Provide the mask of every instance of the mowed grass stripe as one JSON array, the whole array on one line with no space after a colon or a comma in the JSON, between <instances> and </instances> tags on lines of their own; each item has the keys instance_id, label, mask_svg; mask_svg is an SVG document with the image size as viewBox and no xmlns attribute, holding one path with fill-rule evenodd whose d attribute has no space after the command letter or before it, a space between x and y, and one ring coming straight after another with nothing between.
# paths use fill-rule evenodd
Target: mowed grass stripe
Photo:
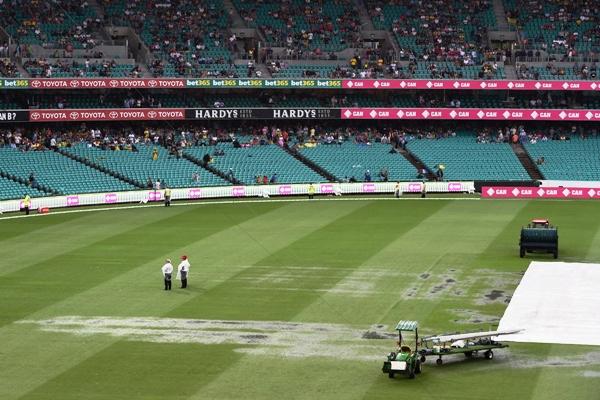
<instances>
[{"instance_id":1,"label":"mowed grass stripe","mask_svg":"<svg viewBox=\"0 0 600 400\"><path fill-rule=\"evenodd\" d=\"M140 264L155 258L157 254L164 254L173 249L215 233L237 223L252 217L243 206L226 210L229 219L224 219L221 214L224 210L213 209L213 213L201 213L194 209L172 211L168 209L161 211L171 217L160 218L160 223L148 223L83 247L79 247L71 251L0 277L0 285L3 289L0 293L0 327L13 322L48 306L91 288L135 268ZM255 207L257 213L269 211L270 206ZM60 246L61 238L53 238L54 246ZM182 226L186 228L182 235Z\"/></svg>"},{"instance_id":2,"label":"mowed grass stripe","mask_svg":"<svg viewBox=\"0 0 600 400\"><path fill-rule=\"evenodd\" d=\"M445 202L430 203L414 203L408 212L400 212L396 204L373 204L334 222L306 238L263 260L255 267L245 271L243 277L257 278L254 283L232 279L228 284L229 292L225 287L217 288L206 310L210 312L217 307L224 310L226 318L239 319L301 321L313 321L297 318L305 308L315 303L323 294L322 290L333 288L356 268L406 232L423 222L431 214L447 206ZM217 379L207 386L201 388L192 399L224 398L235 398L236 393L242 392L246 398L268 398L278 393L295 398L315 398L319 396L328 397L335 393L338 384L326 384L318 375L326 371L306 367L315 360L298 360L248 355L232 365ZM288 274L290 265L307 268L305 272L278 284L278 273ZM331 243L331 250L315 254L315 249ZM315 266L328 268L326 276L310 268ZM257 284L273 290L256 291L251 288ZM285 286L309 289L305 291L288 291ZM270 374L273 370L289 372ZM351 317L343 322L353 324ZM390 233L389 226L394 226L394 231ZM345 378L336 378L343 384ZM235 386L230 385L233 378L236 382ZM345 374L343 370L338 370L338 374ZM307 380L311 382L310 387L306 385ZM331 322L341 322L339 318ZM300 347L307 345L299 342Z\"/></svg>"},{"instance_id":3,"label":"mowed grass stripe","mask_svg":"<svg viewBox=\"0 0 600 400\"><path fill-rule=\"evenodd\" d=\"M299 291L281 290L281 285L275 284L279 274L288 274L287 266L307 267L306 271L288 279L287 284L297 288L320 290L332 288L362 262L379 251L403 232L418 224L432 212L447 205L443 202L414 204L409 214L397 213L398 208L391 203L385 205L372 203L334 221L256 263L254 267L246 269L239 274L208 292L201 298L194 299L170 313L170 317L188 317L193 315L203 318L213 318L255 320L289 320L322 294L318 291ZM316 275L310 268L315 266L327 267L330 274L327 278ZM398 226L397 232L392 234L387 230L391 226ZM255 290L259 284L270 290ZM310 212L310 207L305 208Z\"/></svg>"},{"instance_id":4,"label":"mowed grass stripe","mask_svg":"<svg viewBox=\"0 0 600 400\"><path fill-rule=\"evenodd\" d=\"M32 265L38 265L43 262L74 251L80 248L91 246L102 241L136 229L141 226L145 226L190 210L173 208L164 212L150 212L146 209L135 213L116 210L110 214L98 212L82 214L50 215L40 218L24 218L26 219L0 221L0 230L20 232L20 235L0 241L0 259L4 261L0 265L0 276L16 272Z\"/></svg>"},{"instance_id":5,"label":"mowed grass stripe","mask_svg":"<svg viewBox=\"0 0 600 400\"><path fill-rule=\"evenodd\" d=\"M0 251L5 251L4 246L8 244L9 246L22 241L28 241L30 244L35 231L49 227L48 226L48 221L46 221L42 218L28 218L11 220L5 219L0 217L0 242L3 246ZM68 215L48 215L48 217L54 217L54 225L58 227L62 224L67 224L76 219L86 216L82 214L70 214ZM17 241L8 241L16 237L19 237ZM38 239L44 238L43 234L38 237Z\"/></svg>"},{"instance_id":6,"label":"mowed grass stripe","mask_svg":"<svg viewBox=\"0 0 600 400\"><path fill-rule=\"evenodd\" d=\"M416 319L425 322L441 298L422 301L411 301L401 304L403 292L415 283L398 273L423 273L435 274L441 257L458 253L475 255L487 247L513 218L516 210L514 204L494 205L492 213L489 209L491 205L451 202L441 208L430 210L425 219L416 224L409 224L405 221L395 222L391 227L400 234L379 251L373 254L328 292L323 292L310 304L293 317L292 321L310 321L326 323L357 324L366 327L382 322L388 325L391 332L399 319ZM233 398L236 392L251 393L250 398L267 398L272 393L294 393L293 397L302 399L327 398L361 399L369 392L368 398L377 397L380 384L386 385L387 376L380 373L382 357L394 347L393 340L375 341L370 344L381 346L380 352L381 360L374 362L350 362L328 358L297 359L249 356L245 357L210 385L197 394L197 398L209 398L221 395L225 398ZM471 224L475 219L483 222L472 229L460 229ZM398 388L394 386L394 390L387 393L388 398L396 397ZM281 374L270 374L271 370L283 371L287 379L282 379ZM350 353L357 350L348 347L345 351ZM229 383L236 377L235 388ZM467 265L454 265L458 270ZM346 290L355 287L356 293ZM520 203L517 208L523 207L526 203ZM300 375L304 379L293 379ZM375 391L371 393L371 382Z\"/></svg>"},{"instance_id":7,"label":"mowed grass stripe","mask_svg":"<svg viewBox=\"0 0 600 400\"><path fill-rule=\"evenodd\" d=\"M205 291L223 282L251 264L324 226L333 220L364 206L366 202L347 202L343 204L321 202L308 213L302 203L287 204L283 207L271 205L268 213L257 212L255 208L264 205L249 205L245 210L252 218L183 247L170 249L168 254L178 254L185 250L192 260L190 291L174 290L168 293L163 293L159 268L165 255L156 255L155 259L113 279L43 310L28 318L39 319L63 315L81 315L161 316L195 296L202 296ZM148 354L148 359L143 356L144 352L136 352L136 360L126 351L127 343L113 337L94 336L92 340L82 337L41 332L32 325L11 325L0 330L0 337L11 337L6 346L6 358L22 360L0 372L0 399L15 399L27 393L25 398L68 399L80 399L77 395L83 392L95 393L106 398L154 398L152 386L136 385L137 395L130 394L128 375L137 364L154 364L154 350L157 346L150 343L139 343ZM228 346L198 346L196 360L202 371L193 379L184 374L177 385L164 381L164 368L157 368L145 379L165 383L173 398L196 392L197 387L220 371L211 360L217 360L228 366L233 362L232 357L241 357L241 353L233 353ZM165 346L164 366L176 363L182 352L189 352L194 346ZM104 363L112 358L129 362ZM228 219L226 208L221 214L224 219ZM120 379L113 379L116 370ZM204 214L213 211L203 208ZM20 382L12 386L7 382ZM227 206L235 209L241 205Z\"/></svg>"}]
</instances>

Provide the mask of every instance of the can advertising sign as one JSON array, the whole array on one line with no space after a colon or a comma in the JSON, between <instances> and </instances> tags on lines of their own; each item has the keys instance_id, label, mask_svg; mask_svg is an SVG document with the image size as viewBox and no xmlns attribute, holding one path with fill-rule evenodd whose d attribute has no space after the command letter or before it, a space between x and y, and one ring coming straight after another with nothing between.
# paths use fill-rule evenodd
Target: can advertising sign
<instances>
[{"instance_id":1,"label":"can advertising sign","mask_svg":"<svg viewBox=\"0 0 600 400\"><path fill-rule=\"evenodd\" d=\"M188 199L196 199L201 198L201 189L198 188L188 189L188 196L187 194Z\"/></svg>"},{"instance_id":2,"label":"can advertising sign","mask_svg":"<svg viewBox=\"0 0 600 400\"><path fill-rule=\"evenodd\" d=\"M373 183L363 183L362 188L362 192L365 193L372 193L376 191L376 185Z\"/></svg>"},{"instance_id":3,"label":"can advertising sign","mask_svg":"<svg viewBox=\"0 0 600 400\"><path fill-rule=\"evenodd\" d=\"M342 81L342 87L346 89L369 89L381 90L385 89L406 90L516 90L543 91L591 91L600 90L600 81L585 81L575 80L571 81L553 80L472 80L462 79L458 80L444 79L380 79L376 80L370 79L347 79Z\"/></svg>"},{"instance_id":4,"label":"can advertising sign","mask_svg":"<svg viewBox=\"0 0 600 400\"><path fill-rule=\"evenodd\" d=\"M482 187L482 198L496 198L500 199L505 198L516 199L514 198L535 199L600 199L600 188L582 187L522 187L518 186L508 187L495 187Z\"/></svg>"},{"instance_id":5,"label":"can advertising sign","mask_svg":"<svg viewBox=\"0 0 600 400\"><path fill-rule=\"evenodd\" d=\"M104 202L108 204L116 203L118 199L117 194L115 193L107 193L106 195L105 193L105 198Z\"/></svg>"},{"instance_id":6,"label":"can advertising sign","mask_svg":"<svg viewBox=\"0 0 600 400\"><path fill-rule=\"evenodd\" d=\"M68 196L67 199L67 206L78 206L79 204L79 196Z\"/></svg>"},{"instance_id":7,"label":"can advertising sign","mask_svg":"<svg viewBox=\"0 0 600 400\"><path fill-rule=\"evenodd\" d=\"M278 188L278 194L281 195L291 195L293 192L292 186L290 185L280 185Z\"/></svg>"},{"instance_id":8,"label":"can advertising sign","mask_svg":"<svg viewBox=\"0 0 600 400\"><path fill-rule=\"evenodd\" d=\"M541 121L600 121L600 110L594 109L521 109L487 108L483 109L471 108L342 108L341 113L341 119L370 119L377 120L381 119L412 120L496 120Z\"/></svg>"},{"instance_id":9,"label":"can advertising sign","mask_svg":"<svg viewBox=\"0 0 600 400\"><path fill-rule=\"evenodd\" d=\"M241 197L245 196L245 187L243 186L238 186L236 187L232 187L231 189L231 193L232 197Z\"/></svg>"},{"instance_id":10,"label":"can advertising sign","mask_svg":"<svg viewBox=\"0 0 600 400\"><path fill-rule=\"evenodd\" d=\"M408 192L421 192L423 187L423 184L421 183L409 183L408 186Z\"/></svg>"}]
</instances>

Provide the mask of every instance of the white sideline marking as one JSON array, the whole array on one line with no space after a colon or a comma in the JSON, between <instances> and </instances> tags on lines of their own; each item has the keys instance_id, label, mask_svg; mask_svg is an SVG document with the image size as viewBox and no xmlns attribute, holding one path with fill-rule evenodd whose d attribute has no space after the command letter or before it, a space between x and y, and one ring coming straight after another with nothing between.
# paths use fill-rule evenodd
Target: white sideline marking
<instances>
[{"instance_id":1,"label":"white sideline marking","mask_svg":"<svg viewBox=\"0 0 600 400\"><path fill-rule=\"evenodd\" d=\"M332 357L349 360L378 360L396 336L385 325L377 325L363 328L340 324L290 322L278 321L213 320L135 317L135 318L64 316L52 319L40 320L20 320L16 324L35 324L44 332L65 333L83 336L104 334L127 340L160 343L192 343L209 345L224 344L255 345L251 348L243 347L235 351L256 354L266 354L282 357ZM369 339L362 336L368 332Z\"/></svg>"},{"instance_id":2,"label":"white sideline marking","mask_svg":"<svg viewBox=\"0 0 600 400\"><path fill-rule=\"evenodd\" d=\"M179 203L173 202L171 206L200 206L213 205L234 204L253 203L280 202L284 203L289 202L306 202L329 201L419 201L460 200L481 200L477 197L454 197L418 198L401 198L359 197L354 197L350 198L317 198L312 200L308 199L272 199L234 200L210 201L200 201ZM144 205L118 206L109 206L98 208L74 209L70 210L52 211L47 214L13 215L9 215L4 217L0 217L0 221L11 219L39 217L54 215L102 211L110 211L128 209L150 208L155 207L164 207L164 203L156 203L158 204Z\"/></svg>"}]
</instances>

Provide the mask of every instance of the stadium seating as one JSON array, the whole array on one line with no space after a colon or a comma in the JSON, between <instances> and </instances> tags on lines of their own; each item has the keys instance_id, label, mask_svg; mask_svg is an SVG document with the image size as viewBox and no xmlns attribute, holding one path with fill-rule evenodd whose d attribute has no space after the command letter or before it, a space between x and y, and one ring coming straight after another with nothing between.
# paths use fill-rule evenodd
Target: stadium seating
<instances>
[{"instance_id":1,"label":"stadium seating","mask_svg":"<svg viewBox=\"0 0 600 400\"><path fill-rule=\"evenodd\" d=\"M249 18L245 18L249 26L261 29L269 45L276 46L300 47L311 50L318 49L324 52L333 52L340 51L348 47L355 39L354 34L358 32L360 25L354 2L350 0L345 0L314 2L308 2L300 0L293 0L283 3L272 0L257 2L245 0L234 0L233 3L244 17L253 16ZM289 35L291 42L287 41Z\"/></svg>"},{"instance_id":2,"label":"stadium seating","mask_svg":"<svg viewBox=\"0 0 600 400\"><path fill-rule=\"evenodd\" d=\"M596 181L600 180L600 160L598 156L600 153L600 139L596 138L582 139L578 137L571 137L571 139L563 141L557 140L539 141L535 144L527 143L524 145L527 151L534 162L543 157L544 163L537 166L546 179L568 180Z\"/></svg>"},{"instance_id":3,"label":"stadium seating","mask_svg":"<svg viewBox=\"0 0 600 400\"><path fill-rule=\"evenodd\" d=\"M245 184L256 184L256 176L266 176L270 179L273 175L277 173L277 183L303 183L323 181L325 179L275 144L260 145L238 148L234 148L231 143L219 143L215 146L202 146L187 148L186 153L198 159L202 159L205 154L213 155L216 149L223 150L224 155L213 156L211 165L224 173L228 173L229 169L233 170L234 177Z\"/></svg>"},{"instance_id":4,"label":"stadium seating","mask_svg":"<svg viewBox=\"0 0 600 400\"><path fill-rule=\"evenodd\" d=\"M567 54L570 50L574 50L574 54L587 54L591 52L597 53L600 48L600 41L597 36L597 28L598 16L593 1L572 2L566 8L564 2L556 0L546 1L532 0L515 0L507 4L509 10L518 15L518 24L522 38L527 49L544 50L551 54Z\"/></svg>"},{"instance_id":5,"label":"stadium seating","mask_svg":"<svg viewBox=\"0 0 600 400\"><path fill-rule=\"evenodd\" d=\"M0 167L3 172L16 176L23 179L28 179L30 173L33 172L38 183L64 194L101 192L114 191L133 190L137 188L120 180L53 151L33 151L23 152L4 146L0 151Z\"/></svg>"},{"instance_id":6,"label":"stadium seating","mask_svg":"<svg viewBox=\"0 0 600 400\"><path fill-rule=\"evenodd\" d=\"M20 77L20 74L16 66L10 59L0 58L0 77L3 77L16 78Z\"/></svg>"},{"instance_id":7,"label":"stadium seating","mask_svg":"<svg viewBox=\"0 0 600 400\"><path fill-rule=\"evenodd\" d=\"M293 64L282 67L279 71L275 72L271 72L272 78L300 78L304 77L315 78L326 78L331 77L332 72L335 71L338 66L336 65L297 65Z\"/></svg>"},{"instance_id":8,"label":"stadium seating","mask_svg":"<svg viewBox=\"0 0 600 400\"><path fill-rule=\"evenodd\" d=\"M40 197L46 195L46 193L34 188L27 186L0 176L0 200L6 200L22 198L26 194L32 197Z\"/></svg>"},{"instance_id":9,"label":"stadium seating","mask_svg":"<svg viewBox=\"0 0 600 400\"><path fill-rule=\"evenodd\" d=\"M65 48L68 44L76 49L80 48L93 47L91 40L95 39L93 26L97 15L93 7L76 0L60 0L60 5L56 6L55 2L17 0L10 2L4 2L0 7L0 18L7 33L16 39L22 45L43 45L47 47ZM16 3L16 8L12 5Z\"/></svg>"},{"instance_id":10,"label":"stadium seating","mask_svg":"<svg viewBox=\"0 0 600 400\"><path fill-rule=\"evenodd\" d=\"M366 5L376 29L392 30L400 48L407 53L411 53L419 60L425 54L444 58L449 56L454 57L462 49L469 54L472 49L478 49L480 40L478 36L484 29L493 29L497 23L490 1L439 1L421 2L406 0L400 0L390 3L377 0L367 0Z\"/></svg>"},{"instance_id":11,"label":"stadium seating","mask_svg":"<svg viewBox=\"0 0 600 400\"><path fill-rule=\"evenodd\" d=\"M408 150L424 163L430 170L435 171L438 164L445 165L444 179L449 180L529 180L530 178L508 143L476 143L474 132L458 132L456 137L433 140L425 139L408 141Z\"/></svg>"},{"instance_id":12,"label":"stadium seating","mask_svg":"<svg viewBox=\"0 0 600 400\"><path fill-rule=\"evenodd\" d=\"M369 170L373 181L380 181L378 174L383 169L387 169L390 181L414 179L416 174L414 166L407 161L402 155L389 153L392 148L389 144L373 143L369 145L353 143L352 141L346 141L342 145L332 144L328 145L320 144L315 147L305 147L300 150L301 154L317 164L340 180L355 178L358 181L363 181L367 170Z\"/></svg>"},{"instance_id":13,"label":"stadium seating","mask_svg":"<svg viewBox=\"0 0 600 400\"><path fill-rule=\"evenodd\" d=\"M205 76L218 76L221 71L230 71L229 62L234 57L228 45L228 39L225 34L229 26L230 17L220 0L171 0L166 7L161 0L153 0L142 2L127 2L123 0L102 0L108 17L114 21L132 26L153 53L155 58L164 62L161 66L151 68L155 74L169 77L186 75ZM235 73L240 76L247 76L246 66L234 66Z\"/></svg>"},{"instance_id":14,"label":"stadium seating","mask_svg":"<svg viewBox=\"0 0 600 400\"><path fill-rule=\"evenodd\" d=\"M170 187L175 188L197 186L216 186L229 184L228 182L193 163L183 158L179 159L171 155L164 147L151 145L140 144L136 145L138 152L126 151L103 150L96 147L90 147L84 143L75 145L66 149L69 153L79 156L104 167L114 172L119 173L142 184L146 184L149 178L153 181L159 180ZM158 160L152 160L152 153L155 148L158 152ZM198 173L200 180L196 182L192 180L193 173Z\"/></svg>"},{"instance_id":15,"label":"stadium seating","mask_svg":"<svg viewBox=\"0 0 600 400\"><path fill-rule=\"evenodd\" d=\"M100 63L93 62L90 68L86 69L84 65L80 63L66 62L59 64L57 63L51 64L52 68L51 75L47 75L48 66L45 65L41 66L36 62L29 63L25 61L24 65L28 73L33 77L41 77L62 78L75 76L88 78L105 77L127 77L131 76L131 72L136 66L132 64L117 64L111 65L107 61L107 67L103 66L101 61Z\"/></svg>"}]
</instances>

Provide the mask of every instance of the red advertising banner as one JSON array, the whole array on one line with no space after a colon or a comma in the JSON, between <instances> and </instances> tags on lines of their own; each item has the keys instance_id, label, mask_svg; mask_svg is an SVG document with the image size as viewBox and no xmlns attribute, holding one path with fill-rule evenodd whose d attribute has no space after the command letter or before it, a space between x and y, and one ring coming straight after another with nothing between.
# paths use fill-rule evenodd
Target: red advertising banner
<instances>
[{"instance_id":1,"label":"red advertising banner","mask_svg":"<svg viewBox=\"0 0 600 400\"><path fill-rule=\"evenodd\" d=\"M76 78L58 79L50 78L48 79L33 79L29 80L29 87L36 89L100 89L104 88L109 89L132 88L186 88L185 79L155 79L143 78L139 79L129 78Z\"/></svg>"},{"instance_id":2,"label":"red advertising banner","mask_svg":"<svg viewBox=\"0 0 600 400\"><path fill-rule=\"evenodd\" d=\"M282 115L303 115L305 119L374 119L417 120L485 120L528 121L589 121L596 122L600 121L600 109L491 109L445 108L358 108L326 109L264 109L260 108L228 109L137 108L118 108L116 109L60 109L20 110L10 111L11 115L21 116L17 119L3 119L0 112L0 122L16 120L34 122L89 121L165 120L175 120L194 119L199 112L204 119L288 119Z\"/></svg>"},{"instance_id":3,"label":"red advertising banner","mask_svg":"<svg viewBox=\"0 0 600 400\"><path fill-rule=\"evenodd\" d=\"M133 109L65 109L61 110L57 109L33 110L29 110L29 122L49 122L72 121L103 121L150 120L181 120L185 119L185 109L155 109L135 108Z\"/></svg>"},{"instance_id":4,"label":"red advertising banner","mask_svg":"<svg viewBox=\"0 0 600 400\"><path fill-rule=\"evenodd\" d=\"M518 186L500 187L489 187L483 186L481 192L483 198L495 198L500 199L504 198L543 199L600 199L600 188L570 187L522 187Z\"/></svg>"},{"instance_id":5,"label":"red advertising banner","mask_svg":"<svg viewBox=\"0 0 600 400\"><path fill-rule=\"evenodd\" d=\"M367 79L348 79L342 81L342 88L351 89L369 89L422 90L434 89L443 90L509 90L576 91L591 91L600 90L600 81L562 81L542 80L538 81L530 80L466 80L462 79L458 80L436 79L381 79L377 80Z\"/></svg>"},{"instance_id":6,"label":"red advertising banner","mask_svg":"<svg viewBox=\"0 0 600 400\"><path fill-rule=\"evenodd\" d=\"M418 120L506 120L531 121L600 121L600 110L574 109L485 109L453 108L342 108L341 113L341 119L395 119Z\"/></svg>"}]
</instances>

